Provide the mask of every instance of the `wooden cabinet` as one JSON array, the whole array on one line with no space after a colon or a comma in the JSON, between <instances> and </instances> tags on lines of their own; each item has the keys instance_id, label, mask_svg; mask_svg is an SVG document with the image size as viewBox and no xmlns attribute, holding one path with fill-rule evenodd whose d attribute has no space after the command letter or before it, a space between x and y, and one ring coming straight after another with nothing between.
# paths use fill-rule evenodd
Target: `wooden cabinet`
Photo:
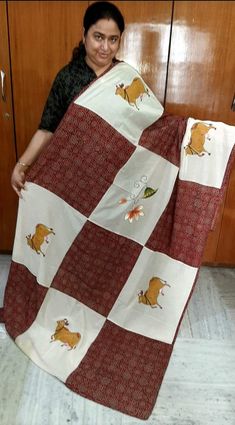
<instances>
[{"instance_id":1,"label":"wooden cabinet","mask_svg":"<svg viewBox=\"0 0 235 425\"><path fill-rule=\"evenodd\" d=\"M125 15L126 27L118 57L125 60L139 70L160 101L164 103L168 112L203 119L218 120L235 125L235 112L231 112L231 104L235 89L234 80L235 58L233 52L235 41L235 2L217 1L208 2L202 1L147 1L113 1ZM9 43L10 49L1 46L5 53L0 58L2 67L2 57L6 68L8 87L8 104L1 102L1 118L2 144L7 163L1 164L0 208L1 216L1 232L5 233L5 240L0 238L0 250L11 250L15 223L17 199L10 187L10 175L16 157L21 155L38 126L43 107L53 80L59 69L70 60L72 49L81 40L82 20L88 1L1 1L1 9L5 14L5 27L0 27L5 36L0 38L4 44ZM235 233L235 168L231 176L227 193L214 230L209 237L203 261L210 263L235 264L235 250L233 244ZM11 88L13 92L14 120L11 108ZM3 117L8 110L10 115L9 120ZM9 60L12 66L10 76Z\"/></svg>"}]
</instances>

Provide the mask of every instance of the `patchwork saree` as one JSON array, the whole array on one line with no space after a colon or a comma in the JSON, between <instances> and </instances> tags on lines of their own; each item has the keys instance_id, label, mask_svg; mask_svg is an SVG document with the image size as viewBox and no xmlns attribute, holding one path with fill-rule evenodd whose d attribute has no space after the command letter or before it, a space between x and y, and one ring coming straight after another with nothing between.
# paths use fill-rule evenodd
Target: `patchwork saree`
<instances>
[{"instance_id":1,"label":"patchwork saree","mask_svg":"<svg viewBox=\"0 0 235 425\"><path fill-rule=\"evenodd\" d=\"M21 350L43 369L58 378L73 391L96 402L138 418L147 419L151 413L167 367L182 318L194 288L208 233L213 225L218 207L223 197L234 153L235 127L219 122L204 121L164 114L161 105L135 69L121 61L89 85L71 104L48 146L27 174L26 189L20 199L12 261L4 299L4 318L7 331Z\"/></svg>"}]
</instances>

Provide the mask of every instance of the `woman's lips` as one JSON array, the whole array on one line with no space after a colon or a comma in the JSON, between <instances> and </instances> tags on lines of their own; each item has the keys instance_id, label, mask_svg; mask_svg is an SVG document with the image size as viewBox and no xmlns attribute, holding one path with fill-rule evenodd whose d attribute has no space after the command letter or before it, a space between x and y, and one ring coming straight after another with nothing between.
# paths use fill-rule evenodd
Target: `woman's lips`
<instances>
[{"instance_id":1,"label":"woman's lips","mask_svg":"<svg viewBox=\"0 0 235 425\"><path fill-rule=\"evenodd\" d=\"M99 56L103 58L107 58L110 56L107 54L99 53Z\"/></svg>"}]
</instances>

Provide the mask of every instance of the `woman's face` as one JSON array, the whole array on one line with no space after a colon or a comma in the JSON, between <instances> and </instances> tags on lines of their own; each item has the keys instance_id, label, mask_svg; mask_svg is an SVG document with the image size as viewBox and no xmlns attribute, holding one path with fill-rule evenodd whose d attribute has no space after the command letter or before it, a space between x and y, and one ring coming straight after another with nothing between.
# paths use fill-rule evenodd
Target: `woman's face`
<instances>
[{"instance_id":1,"label":"woman's face","mask_svg":"<svg viewBox=\"0 0 235 425\"><path fill-rule=\"evenodd\" d=\"M93 25L89 29L87 33L83 38L83 41L85 45L86 53L86 61L89 66L95 71L97 75L102 72L110 66L118 50L120 43L121 36L120 31L115 21L111 19L100 19Z\"/></svg>"}]
</instances>

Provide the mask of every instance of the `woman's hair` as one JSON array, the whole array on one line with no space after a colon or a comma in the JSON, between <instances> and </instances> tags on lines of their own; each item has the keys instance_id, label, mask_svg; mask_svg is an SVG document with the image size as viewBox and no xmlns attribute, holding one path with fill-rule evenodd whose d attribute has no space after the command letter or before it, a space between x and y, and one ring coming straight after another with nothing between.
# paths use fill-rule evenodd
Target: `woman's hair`
<instances>
[{"instance_id":1,"label":"woman's hair","mask_svg":"<svg viewBox=\"0 0 235 425\"><path fill-rule=\"evenodd\" d=\"M124 19L121 13L117 7L112 3L104 1L98 1L94 3L93 3L88 7L86 11L83 20L84 34L85 36L91 26L95 24L98 20L103 19L111 19L116 22L121 34L124 30L125 26L124 21Z\"/></svg>"},{"instance_id":2,"label":"woman's hair","mask_svg":"<svg viewBox=\"0 0 235 425\"><path fill-rule=\"evenodd\" d=\"M118 8L114 4L107 1L98 1L88 6L83 19L84 35L86 35L90 27L95 24L98 20L103 19L111 19L116 22L121 34L125 30L125 25L123 16ZM72 56L72 60L76 60L80 55L85 53L85 49L84 45L82 41L80 41L79 45L74 48Z\"/></svg>"}]
</instances>

